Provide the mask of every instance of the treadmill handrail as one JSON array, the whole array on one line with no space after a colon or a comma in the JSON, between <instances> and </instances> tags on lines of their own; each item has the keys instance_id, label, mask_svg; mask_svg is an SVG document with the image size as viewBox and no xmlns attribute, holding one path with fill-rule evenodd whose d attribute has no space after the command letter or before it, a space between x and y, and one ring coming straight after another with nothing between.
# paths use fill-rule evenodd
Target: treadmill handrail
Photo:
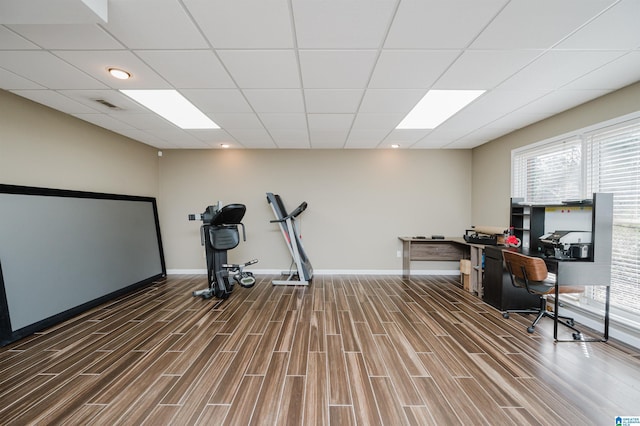
<instances>
[{"instance_id":1,"label":"treadmill handrail","mask_svg":"<svg viewBox=\"0 0 640 426\"><path fill-rule=\"evenodd\" d=\"M289 214L280 219L270 220L270 223L277 223L284 222L288 219L297 217L299 215L306 210L308 204L305 202L303 202L295 209Z\"/></svg>"}]
</instances>

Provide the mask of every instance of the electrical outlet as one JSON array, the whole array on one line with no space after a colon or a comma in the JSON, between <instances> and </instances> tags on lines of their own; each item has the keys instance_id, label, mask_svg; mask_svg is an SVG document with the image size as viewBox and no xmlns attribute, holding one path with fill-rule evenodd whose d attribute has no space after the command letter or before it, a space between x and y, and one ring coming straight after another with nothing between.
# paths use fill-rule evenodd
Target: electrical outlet
<instances>
[{"instance_id":1,"label":"electrical outlet","mask_svg":"<svg viewBox=\"0 0 640 426\"><path fill-rule=\"evenodd\" d=\"M402 257L402 252L401 250L397 250L397 256L398 258Z\"/></svg>"}]
</instances>

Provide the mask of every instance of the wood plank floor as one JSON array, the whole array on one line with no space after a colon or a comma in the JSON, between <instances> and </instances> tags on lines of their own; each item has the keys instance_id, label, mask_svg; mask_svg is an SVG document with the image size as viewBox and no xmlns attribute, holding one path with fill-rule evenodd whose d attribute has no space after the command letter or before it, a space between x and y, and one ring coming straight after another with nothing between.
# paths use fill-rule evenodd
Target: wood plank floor
<instances>
[{"instance_id":1,"label":"wood plank floor","mask_svg":"<svg viewBox=\"0 0 640 426\"><path fill-rule=\"evenodd\" d=\"M416 277L406 281L394 276L317 276L309 287L271 286L269 276L259 277L253 289L236 288L228 301L217 307L215 301L191 297L191 291L207 286L203 276L171 276L165 280L94 309L57 326L0 349L0 423L8 425L42 424L95 425L135 424L334 425L439 425L448 424L501 425L614 424L615 415L640 415L640 351L615 343L552 343L552 321L544 320L532 336L525 331L532 318L514 315L508 320L476 297L463 291L452 277Z\"/></svg>"}]
</instances>

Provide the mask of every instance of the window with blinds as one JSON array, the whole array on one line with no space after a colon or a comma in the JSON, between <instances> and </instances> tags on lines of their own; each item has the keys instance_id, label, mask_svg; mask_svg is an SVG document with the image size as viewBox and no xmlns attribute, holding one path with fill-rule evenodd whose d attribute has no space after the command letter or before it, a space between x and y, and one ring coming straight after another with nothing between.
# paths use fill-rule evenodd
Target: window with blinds
<instances>
[{"instance_id":1,"label":"window with blinds","mask_svg":"<svg viewBox=\"0 0 640 426\"><path fill-rule=\"evenodd\" d=\"M517 197L523 197L527 202L542 203L551 203L563 200L579 198L581 193L582 140L577 137L556 142L537 146L514 154L512 168L513 174L512 181L513 189L512 193Z\"/></svg>"},{"instance_id":2,"label":"window with blinds","mask_svg":"<svg viewBox=\"0 0 640 426\"><path fill-rule=\"evenodd\" d=\"M623 312L640 315L640 118L614 125L594 129L563 139L514 150L512 154L512 193L514 197L523 197L527 202L552 203L570 199L590 198L593 192L605 192L614 194L612 263L611 305ZM596 301L604 301L604 288L596 288L587 294Z\"/></svg>"}]
</instances>

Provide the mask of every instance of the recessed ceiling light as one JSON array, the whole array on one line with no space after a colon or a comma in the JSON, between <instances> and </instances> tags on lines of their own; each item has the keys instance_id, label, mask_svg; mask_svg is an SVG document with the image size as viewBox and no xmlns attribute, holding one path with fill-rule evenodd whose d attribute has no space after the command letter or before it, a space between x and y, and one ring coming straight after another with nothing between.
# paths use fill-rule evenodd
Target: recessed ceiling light
<instances>
[{"instance_id":1,"label":"recessed ceiling light","mask_svg":"<svg viewBox=\"0 0 640 426\"><path fill-rule=\"evenodd\" d=\"M114 77L118 79L125 80L130 78L131 74L128 72L124 70L116 68L108 68L108 72Z\"/></svg>"},{"instance_id":2,"label":"recessed ceiling light","mask_svg":"<svg viewBox=\"0 0 640 426\"><path fill-rule=\"evenodd\" d=\"M183 129L219 129L220 127L175 90L120 90L120 92L128 96L136 101L179 127Z\"/></svg>"},{"instance_id":3,"label":"recessed ceiling light","mask_svg":"<svg viewBox=\"0 0 640 426\"><path fill-rule=\"evenodd\" d=\"M399 129L433 129L455 114L485 92L484 90L430 90L407 115L396 128Z\"/></svg>"}]
</instances>

